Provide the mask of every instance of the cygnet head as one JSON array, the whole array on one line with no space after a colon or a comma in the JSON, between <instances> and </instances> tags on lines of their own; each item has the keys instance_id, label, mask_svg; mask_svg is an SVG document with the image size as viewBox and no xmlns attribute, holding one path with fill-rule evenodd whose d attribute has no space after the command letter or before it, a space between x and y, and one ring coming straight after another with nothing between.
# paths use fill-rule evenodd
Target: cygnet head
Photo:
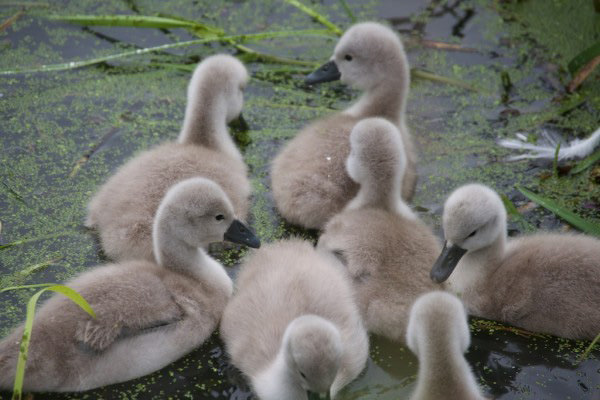
<instances>
[{"instance_id":1,"label":"cygnet head","mask_svg":"<svg viewBox=\"0 0 600 400\"><path fill-rule=\"evenodd\" d=\"M346 31L337 44L330 62L325 64L306 78L306 83L311 84L341 79L342 82L362 90L369 90L392 77L401 78L409 82L408 70L398 71L399 67L407 70L408 65L402 43L397 35L390 29L378 23L370 22L355 24Z\"/></svg>"},{"instance_id":2,"label":"cygnet head","mask_svg":"<svg viewBox=\"0 0 600 400\"><path fill-rule=\"evenodd\" d=\"M458 263L461 257L467 252L473 252L490 246L501 236L506 236L506 212L502 201L496 192L489 187L479 184L468 184L457 189L449 196L444 205L443 220L444 237L446 241L442 253L436 262L431 272L431 278L438 283L442 282L448 278Z\"/></svg>"},{"instance_id":3,"label":"cygnet head","mask_svg":"<svg viewBox=\"0 0 600 400\"><path fill-rule=\"evenodd\" d=\"M220 186L211 180L197 177L182 181L170 188L161 203L157 211L153 228L154 253L160 263L161 254L160 247L164 239L173 239L194 247L205 247L208 243L226 240L247 245L253 247L259 247L260 243L258 239L249 228L235 218L232 204Z\"/></svg>"},{"instance_id":4,"label":"cygnet head","mask_svg":"<svg viewBox=\"0 0 600 400\"><path fill-rule=\"evenodd\" d=\"M206 96L206 101L220 101L219 107L224 107L227 123L239 116L242 110L243 104L243 94L248 82L249 78L248 72L242 63L233 56L222 54L208 57L200 63L194 72L188 88L188 107L195 107L195 103L192 99L199 95ZM186 113L196 111L187 109Z\"/></svg>"},{"instance_id":5,"label":"cygnet head","mask_svg":"<svg viewBox=\"0 0 600 400\"><path fill-rule=\"evenodd\" d=\"M340 365L343 349L339 331L332 323L323 318L313 315L306 315L297 318L289 324L285 335L287 342L286 361L293 379L300 384L304 390L318 393L329 392L337 374Z\"/></svg>"},{"instance_id":6,"label":"cygnet head","mask_svg":"<svg viewBox=\"0 0 600 400\"><path fill-rule=\"evenodd\" d=\"M417 299L411 308L406 336L406 342L411 351L420 358L427 357L428 348L438 352L441 348L446 349L450 352L457 352L464 353L470 345L470 334L467 319L467 314L461 301L455 296L446 292L436 291L424 294Z\"/></svg>"},{"instance_id":7,"label":"cygnet head","mask_svg":"<svg viewBox=\"0 0 600 400\"><path fill-rule=\"evenodd\" d=\"M406 159L404 155L404 147L398 130L392 123L382 118L366 118L356 124L351 133L350 138L351 151L346 161L346 168L349 175L354 181L362 185L378 182L387 185L387 190L394 191L389 185L398 185L406 167Z\"/></svg>"}]
</instances>

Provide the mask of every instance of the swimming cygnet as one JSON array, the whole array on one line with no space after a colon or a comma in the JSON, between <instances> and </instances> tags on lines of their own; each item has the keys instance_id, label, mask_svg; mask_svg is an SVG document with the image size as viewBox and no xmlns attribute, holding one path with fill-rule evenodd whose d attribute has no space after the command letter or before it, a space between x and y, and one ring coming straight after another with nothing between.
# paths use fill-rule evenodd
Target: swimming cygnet
<instances>
[{"instance_id":1,"label":"swimming cygnet","mask_svg":"<svg viewBox=\"0 0 600 400\"><path fill-rule=\"evenodd\" d=\"M486 398L482 395L469 366L463 355L470 345L470 334L465 310L459 299L448 293L436 291L421 295L411 308L406 337L406 341L410 349L419 358L419 369L416 388L410 398L412 400L440 400L445 399L468 400L485 400Z\"/></svg>"},{"instance_id":2,"label":"swimming cygnet","mask_svg":"<svg viewBox=\"0 0 600 400\"><path fill-rule=\"evenodd\" d=\"M343 211L332 218L327 224L317 246L334 254L342 260L352 280L360 310L368 331L399 341L404 340L409 308L421 293L441 288L429 279L429 271L441 249L438 241L427 226L421 222L401 198L398 188L402 183L406 160L403 143L394 125L382 118L369 118L361 121L354 128L350 136L351 150L346 165L349 176L360 185L360 190Z\"/></svg>"},{"instance_id":3,"label":"swimming cygnet","mask_svg":"<svg viewBox=\"0 0 600 400\"><path fill-rule=\"evenodd\" d=\"M506 211L500 198L491 188L478 184L469 184L459 188L448 197L444 206L443 221L446 244L431 272L432 279L437 282L448 280L448 287L460 296L471 314L501 321L532 331L547 333L574 339L593 339L600 331L600 240L585 235L543 233L507 240L506 225Z\"/></svg>"},{"instance_id":4,"label":"swimming cygnet","mask_svg":"<svg viewBox=\"0 0 600 400\"><path fill-rule=\"evenodd\" d=\"M261 400L307 400L307 392L328 392L333 400L341 388L357 377L365 365L368 355L368 338L353 298L351 284L336 260L316 251L310 243L295 239L270 244L253 253L243 264L236 283L236 292L226 308L221 324L220 332L232 361L249 379L254 391Z\"/></svg>"},{"instance_id":5,"label":"swimming cygnet","mask_svg":"<svg viewBox=\"0 0 600 400\"><path fill-rule=\"evenodd\" d=\"M243 104L243 91L248 80L248 74L243 64L233 57L226 55L216 55L206 58L196 69L188 87L188 101L182 130L177 141L164 144L140 154L121 167L101 188L89 203L86 226L97 229L105 253L114 260L137 259L153 260L151 231L153 219L161 199L170 187L179 181L197 176L205 177L219 184L231 201L238 218L245 220L247 216L250 188L246 166L227 129L227 123L239 115Z\"/></svg>"},{"instance_id":6,"label":"swimming cygnet","mask_svg":"<svg viewBox=\"0 0 600 400\"><path fill-rule=\"evenodd\" d=\"M365 117L382 117L393 123L398 129L404 143L407 161L403 184L397 187L407 202L412 198L416 182L415 152L411 137L405 123L405 112L410 80L409 67L402 43L396 34L385 26L375 23L361 23L353 26L345 33L336 46L331 61L307 77L307 82L312 84L338 79L363 91L362 97L348 109L312 123L299 132L285 147L274 160L271 173L273 194L277 208L285 219L303 227L319 229L335 214L342 210L348 201L356 195L359 186L347 175L344 164L350 150L348 139L353 126Z\"/></svg>"},{"instance_id":7,"label":"swimming cygnet","mask_svg":"<svg viewBox=\"0 0 600 400\"><path fill-rule=\"evenodd\" d=\"M259 247L259 241L242 223L234 218L233 206L220 186L205 178L194 178L178 183L168 191L158 210L153 229L154 249L158 263L139 260L101 266L84 273L66 284L85 297L97 316L93 318L67 298L59 295L52 296L36 313L31 338L23 387L24 391L82 391L139 377L157 370L186 354L204 342L216 328L226 304L232 293L233 285L222 266L203 250L211 242L227 240ZM21 325L0 342L0 389L12 389L23 330Z\"/></svg>"}]
</instances>

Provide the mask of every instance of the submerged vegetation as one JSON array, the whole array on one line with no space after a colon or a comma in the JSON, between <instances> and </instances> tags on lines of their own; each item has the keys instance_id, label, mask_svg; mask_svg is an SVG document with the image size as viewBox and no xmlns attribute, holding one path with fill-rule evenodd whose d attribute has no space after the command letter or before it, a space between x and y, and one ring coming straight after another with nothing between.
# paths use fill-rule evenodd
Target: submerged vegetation
<instances>
[{"instance_id":1,"label":"submerged vegetation","mask_svg":"<svg viewBox=\"0 0 600 400\"><path fill-rule=\"evenodd\" d=\"M409 125L421 149L420 176L415 208L427 222L438 227L443 200L454 187L469 181L482 181L501 192L510 217L510 234L546 229L571 229L563 221L597 236L600 222L600 150L584 160L543 164L526 161L506 163L508 152L496 146L495 139L523 132L533 143L543 129L567 139L586 136L600 125L600 76L598 68L600 25L590 0L492 2L485 0L406 2L398 13L385 14L390 2L372 0L311 2L294 0L192 3L117 1L97 2L88 1L59 4L22 2L0 4L0 114L3 120L0 154L4 168L0 174L0 290L0 338L23 317L29 294L8 289L12 286L45 281L62 281L104 260L92 236L81 227L86 202L99 184L130 155L175 136L182 120L187 79L200 58L218 52L231 52L250 65L252 76L244 112L250 130L244 134L243 153L250 168L254 192L252 225L265 242L292 235L314 238L314 233L290 226L276 214L269 192L268 164L280 146L308 121L344 107L356 94L340 84L307 89L301 82L303 75L328 58L338 36L354 21L383 17L403 35L414 71L409 106ZM520 398L505 390L530 390L530 398L543 398L555 381L565 382L557 397L593 398L598 389L598 345L576 342L532 336L497 323L472 322L475 338L470 360L484 385L499 398ZM225 397L245 390L233 384L216 337L201 349L163 371L107 390L102 395L184 397L200 392ZM378 390L392 400L404 393L416 370L414 360L401 349L380 351L375 345L368 373L350 388L347 398L373 399ZM236 265L245 250L216 250L216 255L228 265ZM528 357L511 354L510 346L519 348ZM574 368L577 358L586 359ZM509 344L499 346L500 337Z\"/></svg>"}]
</instances>

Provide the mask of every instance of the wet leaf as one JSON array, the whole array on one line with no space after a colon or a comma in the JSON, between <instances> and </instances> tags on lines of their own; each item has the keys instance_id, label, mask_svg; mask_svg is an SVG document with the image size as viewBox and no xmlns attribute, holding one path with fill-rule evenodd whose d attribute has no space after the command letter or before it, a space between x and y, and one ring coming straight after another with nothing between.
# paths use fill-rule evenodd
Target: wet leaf
<instances>
[{"instance_id":1,"label":"wet leaf","mask_svg":"<svg viewBox=\"0 0 600 400\"><path fill-rule=\"evenodd\" d=\"M525 188L518 186L515 187L524 195L531 200L537 203L565 220L572 225L584 232L592 235L600 237L600 225L586 220L577 215L549 199L539 195Z\"/></svg>"}]
</instances>

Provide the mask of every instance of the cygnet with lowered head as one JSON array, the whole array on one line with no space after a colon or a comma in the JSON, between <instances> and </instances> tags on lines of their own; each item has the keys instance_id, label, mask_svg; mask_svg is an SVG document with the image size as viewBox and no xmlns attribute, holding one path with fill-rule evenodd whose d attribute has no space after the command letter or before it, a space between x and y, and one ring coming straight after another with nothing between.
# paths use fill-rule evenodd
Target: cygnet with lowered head
<instances>
[{"instance_id":1,"label":"cygnet with lowered head","mask_svg":"<svg viewBox=\"0 0 600 400\"><path fill-rule=\"evenodd\" d=\"M402 183L406 160L402 139L394 125L382 118L369 118L361 121L354 127L350 136L351 150L346 165L349 176L360 185L359 191L342 212L333 217L326 225L318 243L318 248L326 250L340 258L352 280L363 319L369 331L397 341L404 340L409 308L416 298L422 293L441 288L429 279L429 271L441 249L440 244L428 227L421 222L400 196L398 188Z\"/></svg>"},{"instance_id":2,"label":"cygnet with lowered head","mask_svg":"<svg viewBox=\"0 0 600 400\"><path fill-rule=\"evenodd\" d=\"M138 155L123 166L104 184L89 203L86 226L97 229L105 253L114 260L137 259L153 260L151 231L153 219L161 199L170 187L179 181L197 176L205 177L219 184L233 204L236 215L244 221L247 216L250 188L246 166L227 129L227 124L241 113L243 102L243 92L248 80L248 74L243 64L233 57L226 55L216 55L206 58L196 69L188 87L188 100L183 126L177 142L169 142Z\"/></svg>"},{"instance_id":3,"label":"cygnet with lowered head","mask_svg":"<svg viewBox=\"0 0 600 400\"><path fill-rule=\"evenodd\" d=\"M342 210L358 191L358 186L347 174L344 165L350 151L349 136L352 129L361 119L372 117L385 118L395 125L404 143L406 160L403 183L396 188L408 202L412 197L416 182L416 156L411 137L405 123L405 112L410 80L409 67L402 43L392 30L378 23L367 22L354 25L342 37L335 48L331 61L307 77L307 83L318 83L338 79L363 91L362 97L348 109L312 123L299 132L285 147L274 160L271 173L273 194L277 208L285 219L303 227L319 229L334 215Z\"/></svg>"},{"instance_id":4,"label":"cygnet with lowered head","mask_svg":"<svg viewBox=\"0 0 600 400\"><path fill-rule=\"evenodd\" d=\"M59 295L50 298L36 313L29 350L23 387L25 391L82 391L139 377L157 370L174 361L202 344L216 328L226 304L233 291L232 283L222 266L204 251L209 242L228 240L259 247L259 241L242 223L234 218L233 207L222 189L215 183L203 178L193 178L179 183L170 189L158 209L153 230L154 247L158 263L142 260L136 260L96 267L67 283L85 298L97 315L94 319L67 298ZM21 325L0 342L0 389L12 389L23 330Z\"/></svg>"},{"instance_id":5,"label":"cygnet with lowered head","mask_svg":"<svg viewBox=\"0 0 600 400\"><path fill-rule=\"evenodd\" d=\"M421 295L411 307L406 337L406 344L419 359L419 369L416 387L409 400L438 400L442 399L471 400L483 400L487 398L482 395L471 370L463 355L470 345L470 335L466 313L463 305L459 299L448 293L437 291Z\"/></svg>"},{"instance_id":6,"label":"cygnet with lowered head","mask_svg":"<svg viewBox=\"0 0 600 400\"><path fill-rule=\"evenodd\" d=\"M445 202L443 216L443 225L446 243L431 272L432 279L437 282L448 280L449 289L460 296L470 313L482 317L502 321L532 331L552 334L573 339L593 339L600 331L600 240L582 235L545 233L519 237L508 240L506 230L506 212L501 199L495 191L481 184L469 184L456 189Z\"/></svg>"},{"instance_id":7,"label":"cygnet with lowered head","mask_svg":"<svg viewBox=\"0 0 600 400\"><path fill-rule=\"evenodd\" d=\"M368 338L355 303L350 282L335 259L316 251L309 242L293 239L270 244L253 253L243 264L236 282L236 292L224 311L220 332L231 360L248 378L255 393L262 400L307 400L307 392L328 392L333 400L341 388L357 377L364 367L368 356Z\"/></svg>"}]
</instances>

